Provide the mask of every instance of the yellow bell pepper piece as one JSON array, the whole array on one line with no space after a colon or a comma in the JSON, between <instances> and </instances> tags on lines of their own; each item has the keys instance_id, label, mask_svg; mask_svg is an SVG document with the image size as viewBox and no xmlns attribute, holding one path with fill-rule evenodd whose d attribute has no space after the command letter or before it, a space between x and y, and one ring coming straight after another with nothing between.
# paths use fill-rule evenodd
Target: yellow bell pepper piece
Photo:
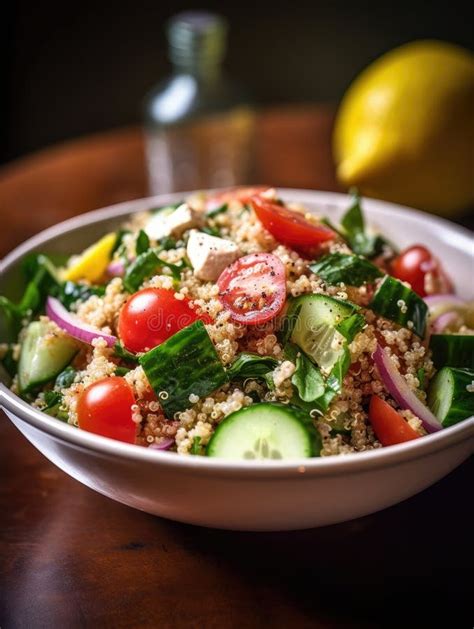
<instances>
[{"instance_id":1,"label":"yellow bell pepper piece","mask_svg":"<svg viewBox=\"0 0 474 629\"><path fill-rule=\"evenodd\" d=\"M103 275L110 261L112 251L116 241L116 233L109 233L94 244L89 247L81 254L73 260L71 265L66 268L62 271L61 276L64 281L70 281L87 280L91 282L98 281Z\"/></svg>"}]
</instances>

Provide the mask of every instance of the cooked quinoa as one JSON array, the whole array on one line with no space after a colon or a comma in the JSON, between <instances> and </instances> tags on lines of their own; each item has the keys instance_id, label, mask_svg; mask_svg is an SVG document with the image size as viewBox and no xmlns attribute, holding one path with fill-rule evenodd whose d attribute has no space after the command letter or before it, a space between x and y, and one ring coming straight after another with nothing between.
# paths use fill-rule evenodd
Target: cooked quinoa
<instances>
[{"instance_id":1,"label":"cooked quinoa","mask_svg":"<svg viewBox=\"0 0 474 629\"><path fill-rule=\"evenodd\" d=\"M389 404L418 436L426 433L423 421L393 397L373 358L378 346L382 346L388 360L402 377L408 390L426 407L430 384L436 373L429 344L430 329L421 335L410 318L403 325L372 308L374 294L380 289L397 251L387 241L371 259L380 272L358 285L351 285L350 281L332 281L311 267L325 256L352 256L350 240L334 230L331 237L321 242L312 254L281 242L264 227L252 203L238 194L225 196L219 212L208 210L216 201L205 194L195 195L179 208L189 222L173 226L174 231L166 234L167 244L162 248L163 238L147 227L158 220L156 211L142 212L131 217L123 226L124 231L98 277L76 276L74 270L84 258L76 255L59 274L85 289L93 288L66 306L79 325L88 324L99 334L89 343L79 341L69 366L71 377L64 386L53 379L27 392L25 396L36 407L47 411L51 392L57 394L58 410L50 413L75 426L79 426L78 410L81 398L90 386L119 373L133 393L134 402L130 407L130 417L135 429L134 442L143 447L164 445L182 455L197 454L203 455L217 427L230 415L258 403L276 403L292 407L303 394L298 375L302 349L296 354L289 352L282 333L290 304L305 295L321 295L352 305L363 324L347 342L341 334L335 335L331 351L338 352L347 345L349 362L345 367L340 388L325 408L317 402L301 403L320 439L320 456L361 452L382 447L369 417L369 403L373 395ZM164 289L202 321L223 370L228 374L240 356L249 354L272 360L266 377L229 378L214 390L200 396L198 388L186 397L186 406L169 415L166 411L169 392L154 390L139 359L154 347L135 351L123 342L120 321L121 313L135 295L144 289ZM223 292L216 280L228 267L251 254L270 254L280 261L284 270L285 303L274 316L256 325L238 320L222 298ZM138 237L145 232L146 249L159 251L156 267L141 277L133 292L127 284L127 273L138 256ZM451 319L449 331L468 336L473 334L471 310L457 308L457 319ZM187 247L191 233L200 230L210 238L206 258L202 259ZM7 355L17 362L28 328L25 324L16 344L0 344L0 359ZM287 209L295 213L309 226L320 227L322 219L303 207L288 203ZM215 271L216 278L209 281L199 276L214 272L225 252L212 238L234 243L236 247L226 247L233 261ZM425 277L426 294L446 291L439 276L429 271ZM52 336L68 334L42 313L39 320L47 326ZM316 369L325 383L330 378L333 365L326 366L313 360L312 369ZM275 190L268 190L260 197L271 204L282 205ZM401 317L410 315L409 304L402 297L395 302ZM14 392L22 391L16 374L11 385ZM262 301L255 309L264 308L268 296L262 291ZM116 336L122 351L107 341ZM172 208L162 220L166 221L178 209Z\"/></svg>"}]
</instances>

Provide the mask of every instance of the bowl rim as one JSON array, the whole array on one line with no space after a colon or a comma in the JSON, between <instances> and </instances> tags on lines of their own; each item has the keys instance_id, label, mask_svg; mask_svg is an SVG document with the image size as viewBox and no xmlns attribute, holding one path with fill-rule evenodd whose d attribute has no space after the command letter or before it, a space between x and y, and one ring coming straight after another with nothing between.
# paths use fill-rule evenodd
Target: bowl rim
<instances>
[{"instance_id":1,"label":"bowl rim","mask_svg":"<svg viewBox=\"0 0 474 629\"><path fill-rule=\"evenodd\" d=\"M218 472L220 476L239 476L247 478L289 478L296 474L307 476L331 476L392 466L418 458L423 458L440 450L457 444L474 436L474 417L438 432L403 444L362 452L330 457L300 458L283 462L273 461L233 461L180 455L172 452L164 452L118 441L81 430L48 416L19 398L0 382L0 406L23 422L59 441L65 442L78 449L89 450L111 457L117 457L169 467L178 467L184 471L208 475ZM2 262L2 273L33 249L62 234L91 224L133 213L186 198L196 191L152 196L120 203L76 216L49 227L25 241L8 254ZM375 213L387 211L402 217L408 214L436 224L461 239L461 249L469 254L471 243L471 232L440 217L392 203L364 197L364 204ZM338 208L349 199L348 195L340 193L278 187L278 192L300 202L320 203L328 207Z\"/></svg>"}]
</instances>

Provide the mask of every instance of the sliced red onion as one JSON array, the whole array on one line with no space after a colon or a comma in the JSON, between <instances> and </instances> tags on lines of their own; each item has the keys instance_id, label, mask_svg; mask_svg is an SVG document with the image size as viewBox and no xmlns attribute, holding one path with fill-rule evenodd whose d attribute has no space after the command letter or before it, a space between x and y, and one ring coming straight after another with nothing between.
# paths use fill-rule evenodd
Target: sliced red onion
<instances>
[{"instance_id":1,"label":"sliced red onion","mask_svg":"<svg viewBox=\"0 0 474 629\"><path fill-rule=\"evenodd\" d=\"M107 272L110 276L115 277L122 277L125 273L125 266L122 260L117 260L110 263L107 268Z\"/></svg>"},{"instance_id":2,"label":"sliced red onion","mask_svg":"<svg viewBox=\"0 0 474 629\"><path fill-rule=\"evenodd\" d=\"M176 441L172 438L168 438L166 439L162 439L162 441L158 443L153 443L148 446L150 449L163 450L167 450L171 447L172 447L175 442Z\"/></svg>"},{"instance_id":3,"label":"sliced red onion","mask_svg":"<svg viewBox=\"0 0 474 629\"><path fill-rule=\"evenodd\" d=\"M433 294L433 295L424 296L424 300L430 309L435 306L447 304L450 304L462 306L466 303L464 299L454 294Z\"/></svg>"},{"instance_id":4,"label":"sliced red onion","mask_svg":"<svg viewBox=\"0 0 474 629\"><path fill-rule=\"evenodd\" d=\"M72 337L84 342L91 344L93 339L100 338L104 339L109 347L114 346L117 341L117 337L104 333L97 329L83 322L76 316L65 308L58 299L48 296L46 304L46 315L53 321L63 330Z\"/></svg>"},{"instance_id":5,"label":"sliced red onion","mask_svg":"<svg viewBox=\"0 0 474 629\"><path fill-rule=\"evenodd\" d=\"M459 319L459 314L455 312L445 312L438 317L433 321L432 328L433 333L438 334L442 332L451 325L456 323Z\"/></svg>"},{"instance_id":6,"label":"sliced red onion","mask_svg":"<svg viewBox=\"0 0 474 629\"><path fill-rule=\"evenodd\" d=\"M389 393L399 405L403 409L410 410L414 415L420 419L426 431L432 433L441 430L442 426L438 420L428 407L424 405L409 387L406 381L395 366L386 351L378 344L373 357L381 378Z\"/></svg>"}]
</instances>

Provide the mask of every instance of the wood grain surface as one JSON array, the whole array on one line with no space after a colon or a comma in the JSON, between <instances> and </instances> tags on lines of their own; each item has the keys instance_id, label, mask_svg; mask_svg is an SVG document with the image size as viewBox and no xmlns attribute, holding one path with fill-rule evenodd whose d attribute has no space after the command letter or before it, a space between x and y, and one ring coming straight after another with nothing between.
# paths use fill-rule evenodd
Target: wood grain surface
<instances>
[{"instance_id":1,"label":"wood grain surface","mask_svg":"<svg viewBox=\"0 0 474 629\"><path fill-rule=\"evenodd\" d=\"M472 547L472 459L424 493L382 512L344 524L301 532L258 534L210 530L166 521L125 507L91 491L57 469L31 446L0 414L0 628L151 627L233 628L260 627L344 628L349 627L450 627L472 626L470 551ZM0 256L40 229L77 213L146 194L142 139L139 129L126 129L73 141L18 161L0 170ZM261 113L258 132L258 170L255 180L286 186L337 190L330 153L332 111L324 107L290 107Z\"/></svg>"}]
</instances>

